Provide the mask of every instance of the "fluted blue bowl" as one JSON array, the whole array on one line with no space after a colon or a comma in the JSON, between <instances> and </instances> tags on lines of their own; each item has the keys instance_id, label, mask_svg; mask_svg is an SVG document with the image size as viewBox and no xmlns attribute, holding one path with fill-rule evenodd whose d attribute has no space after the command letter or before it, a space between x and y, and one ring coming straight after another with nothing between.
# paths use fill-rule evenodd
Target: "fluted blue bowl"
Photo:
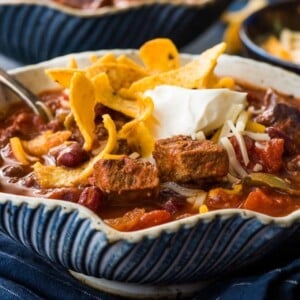
<instances>
[{"instance_id":1,"label":"fluted blue bowl","mask_svg":"<svg viewBox=\"0 0 300 300\"><path fill-rule=\"evenodd\" d=\"M142 295L148 291L150 296L162 296L165 287L170 296L171 285L175 294L193 291L193 284L199 289L199 281L207 281L217 276L226 274L257 261L300 232L300 210L285 217L275 218L246 210L232 209L212 211L143 230L131 232L119 232L106 225L101 219L88 209L75 203L57 200L17 196L10 194L0 193L0 230L46 258L69 269L74 276L93 286L112 292L120 291L120 285L114 290L114 283L125 284L125 290L133 283L136 292L142 285ZM300 76L288 72L266 64L239 57L223 55L219 60L215 71L218 76L229 76L258 87L271 87L279 91L300 98ZM45 74L44 69L54 67L66 66L71 56L66 56L32 66L18 69L11 73L35 93L57 87ZM91 52L74 55L80 66L88 65ZM132 50L115 50L115 54L125 54L133 58L137 57L136 52ZM182 64L194 58L190 55L181 55ZM133 295L123 290L120 294L127 296ZM105 51L99 51L97 55L105 55Z\"/></svg>"},{"instance_id":2,"label":"fluted blue bowl","mask_svg":"<svg viewBox=\"0 0 300 300\"><path fill-rule=\"evenodd\" d=\"M196 4L188 4L183 0L171 2L162 0L158 1L147 0L127 8L120 8L106 7L91 11L74 9L63 6L50 1L34 0L2 0L0 4L0 52L22 63L34 63L69 53L101 49L126 48L138 48L147 40L157 37L170 37L178 47L182 47L201 33L219 17L232 0L206 0L200 1Z\"/></svg>"}]
</instances>

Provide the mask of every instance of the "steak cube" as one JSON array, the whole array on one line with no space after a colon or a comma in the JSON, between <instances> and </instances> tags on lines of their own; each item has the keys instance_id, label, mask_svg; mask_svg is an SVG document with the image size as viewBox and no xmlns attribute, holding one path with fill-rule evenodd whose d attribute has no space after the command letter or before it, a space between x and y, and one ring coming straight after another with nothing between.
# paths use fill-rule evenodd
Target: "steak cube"
<instances>
[{"instance_id":1,"label":"steak cube","mask_svg":"<svg viewBox=\"0 0 300 300\"><path fill-rule=\"evenodd\" d=\"M111 196L115 200L145 199L155 197L158 195L160 181L159 183L158 171L155 165L151 164L152 163L126 157L119 160L114 160L100 159L94 166L93 176L94 178L94 184L105 194Z\"/></svg>"},{"instance_id":2,"label":"steak cube","mask_svg":"<svg viewBox=\"0 0 300 300\"><path fill-rule=\"evenodd\" d=\"M166 181L185 182L206 178L219 177L225 176L228 172L229 164L229 159L226 150L212 141L206 140L198 141L186 136L174 136L176 137L158 140L155 144L153 155L156 161L159 172L160 180L166 182Z\"/></svg>"}]
</instances>

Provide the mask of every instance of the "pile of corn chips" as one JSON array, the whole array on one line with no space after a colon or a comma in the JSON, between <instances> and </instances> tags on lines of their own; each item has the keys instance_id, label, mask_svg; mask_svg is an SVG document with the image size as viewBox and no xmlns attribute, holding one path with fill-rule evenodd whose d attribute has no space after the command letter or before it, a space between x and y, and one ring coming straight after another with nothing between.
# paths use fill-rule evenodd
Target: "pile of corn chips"
<instances>
[{"instance_id":1,"label":"pile of corn chips","mask_svg":"<svg viewBox=\"0 0 300 300\"><path fill-rule=\"evenodd\" d=\"M220 82L214 77L213 72L219 56L225 51L226 45L222 43L204 52L197 58L184 66L180 66L179 55L175 45L169 39L159 38L145 43L138 51L138 55L143 64L139 64L124 55L116 56L112 52L100 57L92 56L90 65L82 69L78 68L77 60L72 59L68 67L45 70L49 77L67 90L69 95L70 113L65 122L66 127L65 131L53 133L46 131L32 141L22 141L17 138L11 140L11 145L16 158L24 164L37 160L33 166L35 175L42 188L69 187L87 183L88 177L92 175L94 163L101 158L118 159L124 156L115 154L118 147L118 139L126 139L128 144L142 157L150 156L154 147L154 138L150 129L151 122L160 122L152 117L152 113L154 108L152 100L144 96L144 92L162 84L173 85L191 89L199 89L220 86ZM108 132L108 139L104 148L87 162L75 169L60 166L44 165L39 158L51 148L60 144L66 143L71 134L67 129L67 123L70 118L74 120L84 139L83 148L91 153L96 138L95 131L95 106L97 102L128 117L131 119L118 131L110 115L103 115L103 123Z\"/></svg>"}]
</instances>

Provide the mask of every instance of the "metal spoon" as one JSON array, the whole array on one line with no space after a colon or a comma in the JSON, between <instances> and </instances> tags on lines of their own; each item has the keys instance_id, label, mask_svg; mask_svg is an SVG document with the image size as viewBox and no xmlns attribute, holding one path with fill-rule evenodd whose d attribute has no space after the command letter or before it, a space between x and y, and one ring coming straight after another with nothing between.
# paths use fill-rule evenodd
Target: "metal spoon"
<instances>
[{"instance_id":1,"label":"metal spoon","mask_svg":"<svg viewBox=\"0 0 300 300\"><path fill-rule=\"evenodd\" d=\"M49 119L43 108L39 103L40 103L40 99L23 85L18 81L10 75L7 72L0 68L0 83L4 84L7 87L17 95L23 101L28 105L35 114L39 115L46 121L50 120Z\"/></svg>"}]
</instances>

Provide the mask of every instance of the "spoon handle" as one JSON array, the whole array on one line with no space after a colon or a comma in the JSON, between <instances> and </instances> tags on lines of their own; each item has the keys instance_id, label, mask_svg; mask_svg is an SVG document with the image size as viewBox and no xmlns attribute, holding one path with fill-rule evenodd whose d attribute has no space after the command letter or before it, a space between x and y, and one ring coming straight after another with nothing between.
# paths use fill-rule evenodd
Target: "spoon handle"
<instances>
[{"instance_id":1,"label":"spoon handle","mask_svg":"<svg viewBox=\"0 0 300 300\"><path fill-rule=\"evenodd\" d=\"M41 116L44 120L48 120L48 116L47 115L43 109L39 104L39 98L24 86L18 81L10 75L7 72L0 68L0 83L2 83L10 89L18 96L22 99L21 100L25 101L27 105L31 108L34 113Z\"/></svg>"}]
</instances>

